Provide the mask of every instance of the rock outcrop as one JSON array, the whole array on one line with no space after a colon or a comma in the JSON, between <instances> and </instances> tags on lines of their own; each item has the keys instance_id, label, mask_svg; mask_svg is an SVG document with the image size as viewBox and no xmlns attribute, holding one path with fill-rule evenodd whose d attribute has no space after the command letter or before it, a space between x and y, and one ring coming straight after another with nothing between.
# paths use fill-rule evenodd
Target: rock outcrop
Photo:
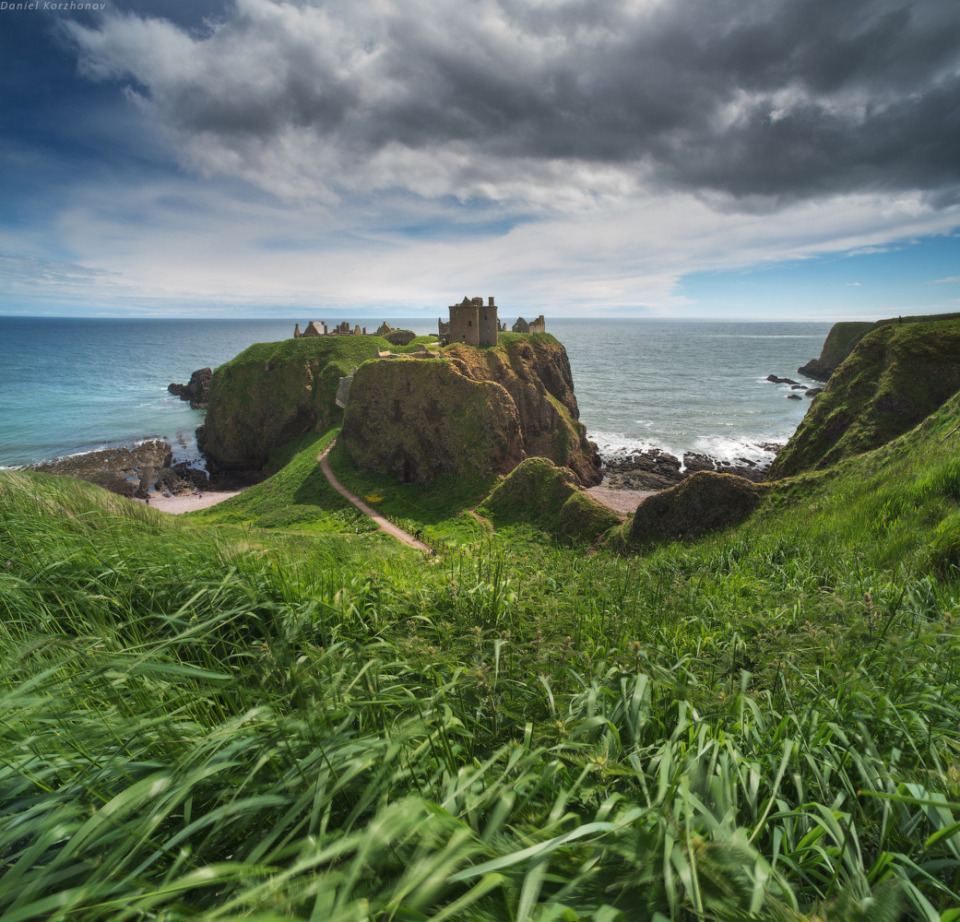
<instances>
[{"instance_id":1,"label":"rock outcrop","mask_svg":"<svg viewBox=\"0 0 960 922\"><path fill-rule=\"evenodd\" d=\"M796 432L771 467L768 478L775 479L830 466L847 457L877 448L914 427L960 389L960 320L879 324L860 340L851 354L836 370L819 396L813 402Z\"/></svg>"},{"instance_id":2,"label":"rock outcrop","mask_svg":"<svg viewBox=\"0 0 960 922\"><path fill-rule=\"evenodd\" d=\"M738 522L755 509L767 487L737 476L704 471L693 475L679 485L647 498L637 507L629 532L631 541L644 541L661 538L681 538L716 530Z\"/></svg>"},{"instance_id":3,"label":"rock outcrop","mask_svg":"<svg viewBox=\"0 0 960 922\"><path fill-rule=\"evenodd\" d=\"M206 457L209 469L222 481L232 476L246 477L259 475L273 450L311 431L323 431L341 420L343 411L335 402L341 378L349 376L353 367L376 356L378 349L385 346L384 340L374 336L314 336L254 345L215 370L211 384L209 406L204 426L197 433L198 445Z\"/></svg>"},{"instance_id":4,"label":"rock outcrop","mask_svg":"<svg viewBox=\"0 0 960 922\"><path fill-rule=\"evenodd\" d=\"M62 457L53 460L30 465L27 469L39 472L72 476L88 479L106 472L136 475L145 467L157 469L170 466L173 457L171 444L161 439L150 439L130 447L111 448Z\"/></svg>"},{"instance_id":5,"label":"rock outcrop","mask_svg":"<svg viewBox=\"0 0 960 922\"><path fill-rule=\"evenodd\" d=\"M447 473L476 478L510 471L524 458L519 417L507 391L499 384L491 381L473 382L459 374L451 363L441 360L378 361L362 365L354 377L341 437L352 460L361 467L390 474L404 482L426 484Z\"/></svg>"},{"instance_id":6,"label":"rock outcrop","mask_svg":"<svg viewBox=\"0 0 960 922\"><path fill-rule=\"evenodd\" d=\"M416 334L412 331L408 330L392 330L383 336L391 345L400 346L406 346L416 338Z\"/></svg>"},{"instance_id":7,"label":"rock outcrop","mask_svg":"<svg viewBox=\"0 0 960 922\"><path fill-rule=\"evenodd\" d=\"M616 489L643 490L662 490L677 485L698 471L711 471L736 475L757 482L765 480L769 463L745 457L740 457L730 461L713 458L699 452L686 452L681 459L660 449L650 449L642 451L638 450L624 456L611 456L603 459L604 485ZM773 443L763 443L756 447L775 455L783 446Z\"/></svg>"},{"instance_id":8,"label":"rock outcrop","mask_svg":"<svg viewBox=\"0 0 960 922\"><path fill-rule=\"evenodd\" d=\"M173 455L172 446L163 439L153 439L128 447L111 448L64 457L31 465L27 469L45 473L75 477L90 482L119 495L144 499L148 497L151 489L174 494L188 493L210 488L206 472L193 466L188 462L172 463Z\"/></svg>"},{"instance_id":9,"label":"rock outcrop","mask_svg":"<svg viewBox=\"0 0 960 922\"><path fill-rule=\"evenodd\" d=\"M172 383L168 386L168 391L182 400L189 402L192 409L206 409L209 401L210 386L213 374L211 368L207 367L193 372L187 385Z\"/></svg>"},{"instance_id":10,"label":"rock outcrop","mask_svg":"<svg viewBox=\"0 0 960 922\"><path fill-rule=\"evenodd\" d=\"M571 471L577 482L588 485L600 482L599 459L580 422L567 355L562 345L551 337L543 341L518 340L482 350L459 344L446 348L440 358L367 363L359 368L353 380L342 436L349 455L358 466L391 473L404 481L426 484L447 472L469 476L509 472L527 457L544 457Z\"/></svg>"},{"instance_id":11,"label":"rock outcrop","mask_svg":"<svg viewBox=\"0 0 960 922\"><path fill-rule=\"evenodd\" d=\"M810 361L798 370L802 375L826 383L833 373L853 351L862 338L878 327L917 323L942 322L960 319L960 313L946 313L942 314L887 318L875 322L863 321L840 322L833 325L825 341L819 358Z\"/></svg>"},{"instance_id":12,"label":"rock outcrop","mask_svg":"<svg viewBox=\"0 0 960 922\"><path fill-rule=\"evenodd\" d=\"M575 541L590 541L619 522L617 516L606 507L594 501L590 495L576 484L576 479L568 469L558 467L545 458L529 458L516 467L491 493L483 503L483 512L494 521L498 528L506 525L527 524L557 536Z\"/></svg>"}]
</instances>

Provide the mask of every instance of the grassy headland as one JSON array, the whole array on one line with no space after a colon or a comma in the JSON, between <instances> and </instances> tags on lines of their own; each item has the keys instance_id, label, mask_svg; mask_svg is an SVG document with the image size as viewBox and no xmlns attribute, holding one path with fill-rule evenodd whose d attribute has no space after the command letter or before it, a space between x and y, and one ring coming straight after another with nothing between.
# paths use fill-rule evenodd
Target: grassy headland
<instances>
[{"instance_id":1,"label":"grassy headland","mask_svg":"<svg viewBox=\"0 0 960 922\"><path fill-rule=\"evenodd\" d=\"M909 919L949 922L960 918L960 635L960 405L952 398L917 427L878 449L770 486L759 509L739 526L694 540L631 546L628 524L607 537L633 557L558 541L555 514L511 515L509 490L490 501L497 532L455 514L483 497L487 484L438 483L427 499L334 457L338 474L386 514L439 539L440 553L429 558L365 530L354 512L316 474L316 455L332 434L306 438L275 477L210 510L178 521L64 478L5 472L0 480L0 803L0 915L5 920L52 919L582 920Z\"/></svg>"}]
</instances>

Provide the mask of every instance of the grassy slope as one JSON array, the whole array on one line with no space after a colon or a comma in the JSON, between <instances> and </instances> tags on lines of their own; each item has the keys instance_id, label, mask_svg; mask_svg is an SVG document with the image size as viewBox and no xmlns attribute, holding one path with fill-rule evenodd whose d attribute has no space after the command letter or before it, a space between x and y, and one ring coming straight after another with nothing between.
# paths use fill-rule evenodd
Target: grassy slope
<instances>
[{"instance_id":1,"label":"grassy slope","mask_svg":"<svg viewBox=\"0 0 960 922\"><path fill-rule=\"evenodd\" d=\"M861 340L852 354L836 371L822 394L814 401L796 433L775 461L770 473L771 478L791 476L806 470L827 467L851 455L873 449L912 428L938 407L960 387L960 321L941 321L936 323L882 324Z\"/></svg>"},{"instance_id":2,"label":"grassy slope","mask_svg":"<svg viewBox=\"0 0 960 922\"><path fill-rule=\"evenodd\" d=\"M828 919L881 918L877 905L851 906L896 889L906 919L949 920L958 902L960 775L955 738L960 709L956 663L960 523L960 411L950 401L922 426L874 453L775 486L763 509L740 527L699 541L664 544L641 558L590 557L524 535L483 537L425 563L415 554L383 555L384 544L367 536L290 534L179 522L70 481L16 473L0 478L1 739L0 912L4 918L217 918L428 919L445 907L451 919L796 919L825 900ZM263 483L220 511L260 523L308 488L318 511L337 520L337 503L312 481L310 443L269 493ZM401 492L380 502L425 521L471 500L452 486L431 512Z\"/></svg>"}]
</instances>

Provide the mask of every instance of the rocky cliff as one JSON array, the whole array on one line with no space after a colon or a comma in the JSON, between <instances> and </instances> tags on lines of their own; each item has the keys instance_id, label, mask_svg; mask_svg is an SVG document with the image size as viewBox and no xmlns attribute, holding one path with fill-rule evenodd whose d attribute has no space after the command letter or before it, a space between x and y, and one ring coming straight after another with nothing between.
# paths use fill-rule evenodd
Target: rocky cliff
<instances>
[{"instance_id":1,"label":"rocky cliff","mask_svg":"<svg viewBox=\"0 0 960 922\"><path fill-rule=\"evenodd\" d=\"M355 374L343 426L343 443L354 462L364 468L389 473L405 481L426 484L445 473L478 476L512 471L525 457L541 456L570 469L580 484L594 484L600 481L599 460L580 423L568 359L564 347L550 335L501 334L498 346L478 349L456 343L434 359L400 359L364 364Z\"/></svg>"},{"instance_id":2,"label":"rocky cliff","mask_svg":"<svg viewBox=\"0 0 960 922\"><path fill-rule=\"evenodd\" d=\"M797 370L802 374L819 381L826 382L832 374L852 352L861 339L870 332L882 326L948 321L960 319L960 313L946 313L934 315L920 315L882 319L874 322L864 321L838 322L830 329L819 358L811 360Z\"/></svg>"},{"instance_id":3,"label":"rocky cliff","mask_svg":"<svg viewBox=\"0 0 960 922\"><path fill-rule=\"evenodd\" d=\"M824 383L829 379L835 369L843 362L863 336L875 327L872 322L840 322L834 324L827 336L819 358L811 360L798 369L799 373Z\"/></svg>"},{"instance_id":4,"label":"rocky cliff","mask_svg":"<svg viewBox=\"0 0 960 922\"><path fill-rule=\"evenodd\" d=\"M376 356L378 348L389 348L384 339L371 336L350 337L310 337L254 345L215 370L210 386L209 405L205 424L198 432L198 442L212 472L244 473L260 471L266 463L272 450L311 431L322 431L340 421L343 412L334 402L340 378L349 375L354 366Z\"/></svg>"},{"instance_id":5,"label":"rocky cliff","mask_svg":"<svg viewBox=\"0 0 960 922\"><path fill-rule=\"evenodd\" d=\"M881 323L861 339L847 359L835 370L824 390L812 404L798 429L772 465L768 478L775 479L829 466L849 456L876 448L914 427L960 389L960 319L930 322Z\"/></svg>"}]
</instances>

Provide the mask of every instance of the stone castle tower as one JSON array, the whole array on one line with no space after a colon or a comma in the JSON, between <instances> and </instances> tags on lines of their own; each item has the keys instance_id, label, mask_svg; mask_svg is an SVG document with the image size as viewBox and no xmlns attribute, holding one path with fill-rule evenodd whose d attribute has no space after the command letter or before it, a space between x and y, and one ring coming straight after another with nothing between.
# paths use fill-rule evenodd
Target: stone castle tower
<instances>
[{"instance_id":1,"label":"stone castle tower","mask_svg":"<svg viewBox=\"0 0 960 922\"><path fill-rule=\"evenodd\" d=\"M449 332L442 330L444 325L441 319L441 339L446 332L446 342L460 342L473 346L488 346L497 344L497 336L499 329L498 310L493 297L489 297L485 306L481 297L470 299L465 297L461 304L449 306Z\"/></svg>"}]
</instances>

